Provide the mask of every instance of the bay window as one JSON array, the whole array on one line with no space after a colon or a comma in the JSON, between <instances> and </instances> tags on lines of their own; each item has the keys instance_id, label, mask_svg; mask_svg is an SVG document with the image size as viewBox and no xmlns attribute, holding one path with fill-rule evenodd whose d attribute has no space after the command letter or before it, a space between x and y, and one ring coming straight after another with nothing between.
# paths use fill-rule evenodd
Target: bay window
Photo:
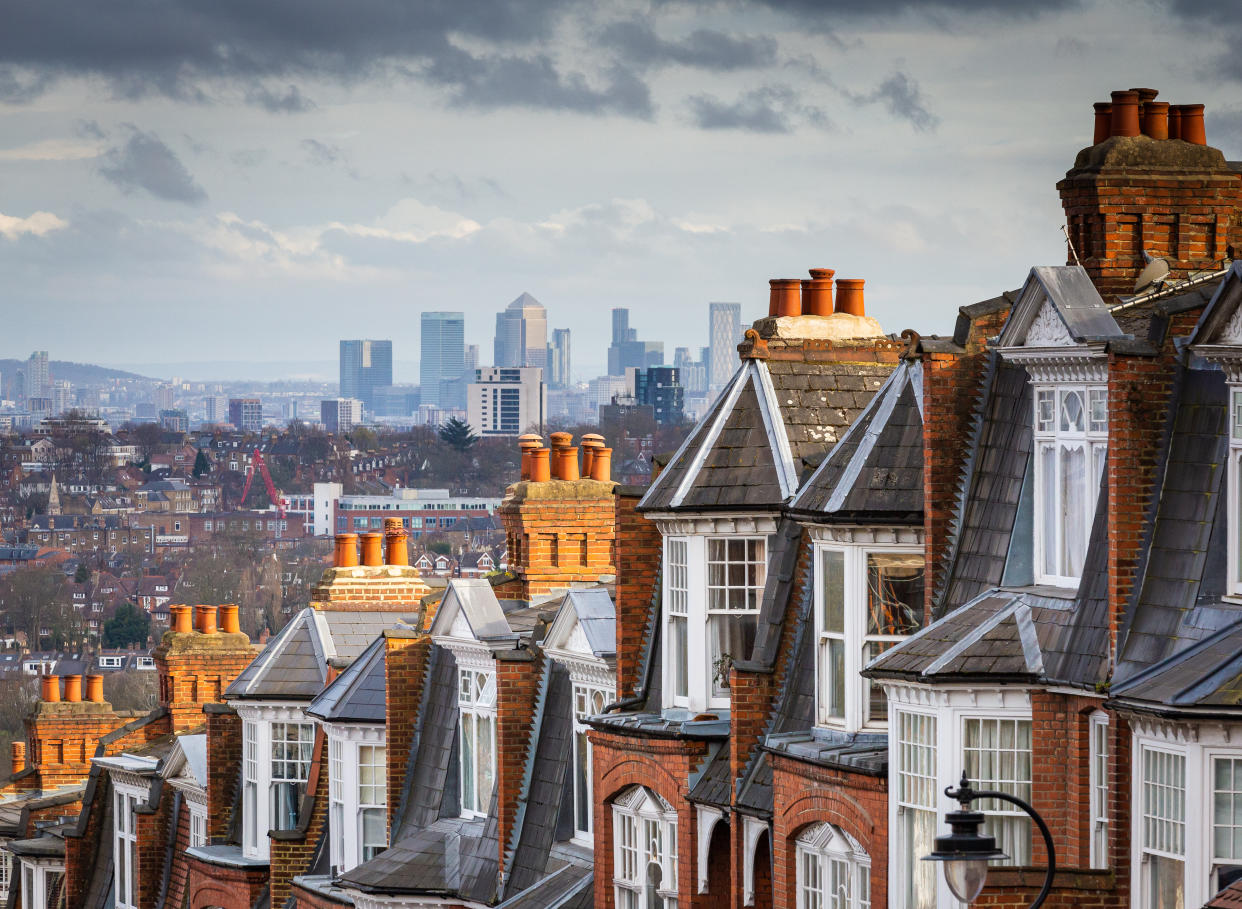
<instances>
[{"instance_id":1,"label":"bay window","mask_svg":"<svg viewBox=\"0 0 1242 909\"><path fill-rule=\"evenodd\" d=\"M898 891L908 909L933 909L937 905L935 863L920 860L933 851L937 827L938 795L936 750L937 746L937 720L935 716L898 710L896 714L895 756L897 834L894 839L899 857L897 868Z\"/></svg>"},{"instance_id":2,"label":"bay window","mask_svg":"<svg viewBox=\"0 0 1242 909\"><path fill-rule=\"evenodd\" d=\"M58 909L65 904L64 881L65 876L63 860L53 860L22 857L21 861L22 871L21 894L21 904L24 909Z\"/></svg>"},{"instance_id":3,"label":"bay window","mask_svg":"<svg viewBox=\"0 0 1242 909\"><path fill-rule=\"evenodd\" d=\"M1145 746L1140 749L1141 796L1142 800L1141 828L1141 897L1143 909L1183 909L1185 896L1186 822L1186 756L1181 754Z\"/></svg>"},{"instance_id":4,"label":"bay window","mask_svg":"<svg viewBox=\"0 0 1242 909\"><path fill-rule=\"evenodd\" d=\"M963 720L963 746L965 774L976 788L1003 792L1031 802L1032 774L1031 721L1026 719L1011 719L970 717ZM1010 857L1006 863L1021 866L1030 865L1032 828L1029 815L1012 804L994 799L984 799L975 803L974 809L985 814L984 832L996 838L997 846Z\"/></svg>"},{"instance_id":5,"label":"bay window","mask_svg":"<svg viewBox=\"0 0 1242 909\"><path fill-rule=\"evenodd\" d=\"M675 810L660 796L642 786L635 786L618 797L613 805L614 861L613 878L616 909L678 909L677 817Z\"/></svg>"},{"instance_id":6,"label":"bay window","mask_svg":"<svg viewBox=\"0 0 1242 909\"><path fill-rule=\"evenodd\" d=\"M272 830L291 830L296 828L300 806L309 778L314 745L315 724L301 721L302 712L294 707L239 705L237 709L243 720L243 854L252 858L267 858L269 854L268 832Z\"/></svg>"},{"instance_id":7,"label":"bay window","mask_svg":"<svg viewBox=\"0 0 1242 909\"><path fill-rule=\"evenodd\" d=\"M1212 864L1212 891L1217 891L1242 878L1242 757L1214 757L1212 761L1213 783Z\"/></svg>"},{"instance_id":8,"label":"bay window","mask_svg":"<svg viewBox=\"0 0 1242 909\"><path fill-rule=\"evenodd\" d=\"M829 824L814 824L796 839L796 875L797 909L870 909L870 861L867 854L855 840L839 828Z\"/></svg>"},{"instance_id":9,"label":"bay window","mask_svg":"<svg viewBox=\"0 0 1242 909\"><path fill-rule=\"evenodd\" d=\"M1109 821L1108 816L1110 759L1108 715L1102 712L1092 713L1089 721L1090 735L1089 751L1091 802L1091 868L1109 868Z\"/></svg>"},{"instance_id":10,"label":"bay window","mask_svg":"<svg viewBox=\"0 0 1242 909\"><path fill-rule=\"evenodd\" d=\"M816 623L818 646L816 663L818 716L819 723L855 731L868 727L883 728L887 721L887 705L882 688L861 677L860 671L880 654L923 626L925 560L922 549L885 549L846 546L817 548Z\"/></svg>"},{"instance_id":11,"label":"bay window","mask_svg":"<svg viewBox=\"0 0 1242 909\"><path fill-rule=\"evenodd\" d=\"M1076 586L1080 578L1096 506L1107 449L1108 407L1106 385L1035 386L1034 392L1035 535L1035 573L1037 582L1065 586Z\"/></svg>"},{"instance_id":12,"label":"bay window","mask_svg":"<svg viewBox=\"0 0 1242 909\"><path fill-rule=\"evenodd\" d=\"M187 802L190 820L189 843L190 847L200 847L208 845L206 804L200 806Z\"/></svg>"},{"instance_id":13,"label":"bay window","mask_svg":"<svg viewBox=\"0 0 1242 909\"><path fill-rule=\"evenodd\" d=\"M664 634L665 646L665 707L684 707L693 711L729 707L729 673L735 661L749 658L754 642L766 573L767 544L765 536L688 536L665 536ZM698 646L705 639L707 647Z\"/></svg>"},{"instance_id":14,"label":"bay window","mask_svg":"<svg viewBox=\"0 0 1242 909\"><path fill-rule=\"evenodd\" d=\"M496 705L495 671L463 667L459 671L458 703L460 715L460 756L461 812L463 817L486 816L489 809L495 772Z\"/></svg>"},{"instance_id":15,"label":"bay window","mask_svg":"<svg viewBox=\"0 0 1242 909\"><path fill-rule=\"evenodd\" d=\"M0 900L7 900L9 891L13 867L13 854L6 849L1 848L9 841L0 841Z\"/></svg>"},{"instance_id":16,"label":"bay window","mask_svg":"<svg viewBox=\"0 0 1242 909\"><path fill-rule=\"evenodd\" d=\"M384 727L328 724L326 728L329 756L329 812L331 863L334 874L341 874L372 858L387 847L387 768Z\"/></svg>"},{"instance_id":17,"label":"bay window","mask_svg":"<svg viewBox=\"0 0 1242 909\"><path fill-rule=\"evenodd\" d=\"M582 684L574 683L573 795L574 799L574 838L590 844L593 824L592 781L592 748L587 732L589 728L585 722L586 717L603 714L605 706L613 700L613 690Z\"/></svg>"}]
</instances>

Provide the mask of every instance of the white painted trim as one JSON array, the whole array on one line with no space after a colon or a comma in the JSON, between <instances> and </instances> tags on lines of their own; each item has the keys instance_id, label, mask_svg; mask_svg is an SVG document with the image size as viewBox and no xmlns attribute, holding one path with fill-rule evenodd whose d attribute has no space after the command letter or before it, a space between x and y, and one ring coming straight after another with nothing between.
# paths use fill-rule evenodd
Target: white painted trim
<instances>
[{"instance_id":1,"label":"white painted trim","mask_svg":"<svg viewBox=\"0 0 1242 909\"><path fill-rule=\"evenodd\" d=\"M711 836L717 823L724 819L724 813L720 808L704 805L696 805L697 823L697 894L707 894L710 873L709 862Z\"/></svg>"},{"instance_id":2,"label":"white painted trim","mask_svg":"<svg viewBox=\"0 0 1242 909\"><path fill-rule=\"evenodd\" d=\"M781 410L766 362L752 359L757 396L764 421L769 444L775 461L783 498L788 502L798 491L798 476Z\"/></svg>"},{"instance_id":3,"label":"white painted trim","mask_svg":"<svg viewBox=\"0 0 1242 909\"><path fill-rule=\"evenodd\" d=\"M775 533L778 526L778 516L761 513L750 514L746 513L708 514L660 514L651 516L661 534L667 536L689 536L696 535L719 536L745 536L768 535Z\"/></svg>"},{"instance_id":4,"label":"white painted trim","mask_svg":"<svg viewBox=\"0 0 1242 909\"><path fill-rule=\"evenodd\" d=\"M754 864L758 841L765 831L769 834L769 854L772 855L771 842L771 832L768 824L762 820L743 814L743 850L744 854L743 877L743 905L748 906L753 906L755 902L755 872Z\"/></svg>"},{"instance_id":5,"label":"white painted trim","mask_svg":"<svg viewBox=\"0 0 1242 909\"><path fill-rule=\"evenodd\" d=\"M924 546L924 531L922 527L912 526L884 526L832 525L818 524L808 521L798 522L808 531L812 542L845 545L852 545L920 547Z\"/></svg>"},{"instance_id":6,"label":"white painted trim","mask_svg":"<svg viewBox=\"0 0 1242 909\"><path fill-rule=\"evenodd\" d=\"M883 395L878 408L869 422L850 459L836 484L831 497L822 510L826 512L834 512L841 508L847 495L853 491L853 485L874 448L875 441L885 429L899 397L892 389L885 388L876 393Z\"/></svg>"},{"instance_id":7,"label":"white painted trim","mask_svg":"<svg viewBox=\"0 0 1242 909\"><path fill-rule=\"evenodd\" d=\"M550 648L544 651L551 658L565 667L569 674L572 682L585 685L615 688L616 680L615 669L603 660L557 649Z\"/></svg>"}]
</instances>

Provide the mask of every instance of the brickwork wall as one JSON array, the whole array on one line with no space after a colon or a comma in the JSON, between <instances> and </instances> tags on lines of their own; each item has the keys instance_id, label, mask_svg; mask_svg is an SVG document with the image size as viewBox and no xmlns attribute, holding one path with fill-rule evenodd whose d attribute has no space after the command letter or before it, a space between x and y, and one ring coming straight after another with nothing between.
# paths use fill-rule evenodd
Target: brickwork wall
<instances>
[{"instance_id":1,"label":"brickwork wall","mask_svg":"<svg viewBox=\"0 0 1242 909\"><path fill-rule=\"evenodd\" d=\"M45 790L80 784L86 780L90 770L90 759L94 756L99 740L134 718L130 715L118 716L107 703L63 702L40 702L26 721L27 740L30 744L28 759L31 766L37 769L41 788Z\"/></svg>"},{"instance_id":2,"label":"brickwork wall","mask_svg":"<svg viewBox=\"0 0 1242 909\"><path fill-rule=\"evenodd\" d=\"M160 703L170 710L174 732L182 733L204 724L203 704L218 702L224 690L256 656L257 652L246 635L218 633L205 635L198 632L180 633L170 631L164 634L154 656L158 678Z\"/></svg>"},{"instance_id":3,"label":"brickwork wall","mask_svg":"<svg viewBox=\"0 0 1242 909\"><path fill-rule=\"evenodd\" d=\"M320 581L311 592L310 605L317 609L337 611L408 611L432 590L413 566L371 566L333 567L325 571Z\"/></svg>"},{"instance_id":4,"label":"brickwork wall","mask_svg":"<svg viewBox=\"0 0 1242 909\"><path fill-rule=\"evenodd\" d=\"M112 831L103 829L104 807L112 795L109 777L104 773L100 773L94 795L94 809L88 816L85 830L82 837L67 836L65 840L66 896L66 906L70 909L77 909L83 905L96 862L101 838L112 835ZM81 802L67 807L75 814L81 812Z\"/></svg>"},{"instance_id":5,"label":"brickwork wall","mask_svg":"<svg viewBox=\"0 0 1242 909\"><path fill-rule=\"evenodd\" d=\"M500 853L498 857L503 868L504 856L515 828L533 717L542 664L541 659L530 659L529 651L501 651L496 654L497 729L496 734L496 778Z\"/></svg>"},{"instance_id":6,"label":"brickwork wall","mask_svg":"<svg viewBox=\"0 0 1242 909\"><path fill-rule=\"evenodd\" d=\"M189 899L187 909L208 909L213 906L225 909L251 909L267 882L267 868L238 868L212 865L195 858L189 858Z\"/></svg>"},{"instance_id":7,"label":"brickwork wall","mask_svg":"<svg viewBox=\"0 0 1242 909\"><path fill-rule=\"evenodd\" d=\"M184 906L188 891L189 873L189 858L185 853L190 843L190 806L183 800L181 804L174 836L172 863L169 873L169 883L165 906L171 908Z\"/></svg>"},{"instance_id":8,"label":"brickwork wall","mask_svg":"<svg viewBox=\"0 0 1242 909\"><path fill-rule=\"evenodd\" d=\"M887 779L845 772L798 761L779 755L773 755L773 882L773 909L796 909L796 839L810 824L833 823L855 838L867 852L871 860L871 906L876 909L887 906L888 850Z\"/></svg>"},{"instance_id":9,"label":"brickwork wall","mask_svg":"<svg viewBox=\"0 0 1242 909\"><path fill-rule=\"evenodd\" d=\"M156 812L144 813L140 810L135 812L135 819L137 863L137 883L138 909L159 909L168 838L171 832L171 816L172 792L170 788L164 793Z\"/></svg>"},{"instance_id":10,"label":"brickwork wall","mask_svg":"<svg viewBox=\"0 0 1242 909\"><path fill-rule=\"evenodd\" d=\"M784 338L776 337L777 325L776 319L768 317L755 321L754 327L763 343L759 346L759 357L772 360L789 360L813 363L880 363L896 365L904 347L904 342L884 338L859 340L855 339L836 340L826 339ZM738 347L741 358L745 359L756 352L756 342L747 337Z\"/></svg>"},{"instance_id":11,"label":"brickwork wall","mask_svg":"<svg viewBox=\"0 0 1242 909\"><path fill-rule=\"evenodd\" d=\"M706 756L706 745L702 742L639 738L594 730L589 733L593 746L594 856L594 906L598 909L615 909L613 885L613 850L612 801L632 785L642 785L657 793L678 811L677 853L679 862L678 886L679 906L694 909L720 906L715 895L698 895L695 869L697 850L697 816L687 799L689 776Z\"/></svg>"},{"instance_id":12,"label":"brickwork wall","mask_svg":"<svg viewBox=\"0 0 1242 909\"><path fill-rule=\"evenodd\" d=\"M634 510L642 495L618 492L615 498L616 554L615 560L618 574L615 596L617 651L617 698L629 697L641 682L639 675L644 636L659 576L662 554L662 536L654 523Z\"/></svg>"},{"instance_id":13,"label":"brickwork wall","mask_svg":"<svg viewBox=\"0 0 1242 909\"><path fill-rule=\"evenodd\" d=\"M417 718L417 713L423 690L430 647L430 638L385 634L385 663L386 697L385 713L388 803L387 808L387 822L390 835L396 824L396 813L399 808L399 795L403 790Z\"/></svg>"},{"instance_id":14,"label":"brickwork wall","mask_svg":"<svg viewBox=\"0 0 1242 909\"><path fill-rule=\"evenodd\" d=\"M309 804L310 816L305 832L290 831L280 837L272 836L270 843L270 871L271 905L283 907L289 896L292 878L307 873L317 844L327 822L328 810L328 763L326 735L321 726L316 726L316 735L306 794L303 801L303 811Z\"/></svg>"},{"instance_id":15,"label":"brickwork wall","mask_svg":"<svg viewBox=\"0 0 1242 909\"><path fill-rule=\"evenodd\" d=\"M207 832L210 843L222 842L227 838L233 805L238 797L238 779L242 758L242 721L235 711L225 705L217 705L207 711L207 749L208 799Z\"/></svg>"}]
</instances>

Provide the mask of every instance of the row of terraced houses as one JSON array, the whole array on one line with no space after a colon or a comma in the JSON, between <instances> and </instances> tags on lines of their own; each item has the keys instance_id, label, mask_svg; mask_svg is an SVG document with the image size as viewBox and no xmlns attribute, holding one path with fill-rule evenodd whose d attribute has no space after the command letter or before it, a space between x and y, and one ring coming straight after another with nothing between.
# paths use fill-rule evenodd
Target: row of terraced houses
<instances>
[{"instance_id":1,"label":"row of terraced houses","mask_svg":"<svg viewBox=\"0 0 1242 909\"><path fill-rule=\"evenodd\" d=\"M499 508L508 546L507 572L430 589L405 559L404 529L336 537L336 555L306 608L260 650L238 631L235 607L173 607L173 625L156 651L161 706L145 716L114 712L95 677L47 678L0 800L0 884L10 909L422 909L428 907L923 909L960 906L927 856L953 804L942 792L961 776L1030 801L1051 827L1058 868L1048 906L1171 908L1242 905L1242 264L1231 263L1242 204L1242 168L1205 143L1200 105L1169 106L1136 89L1096 106L1096 137L1058 185L1072 247L1068 266L1033 267L1010 291L960 308L953 335L888 334L865 310L862 281L814 268L809 279L771 281L771 312L746 333L736 374L708 414L643 489L614 484L603 439L523 439L522 469ZM1026 907L1042 883L1049 855L1026 814L989 802L985 826L1009 857L992 868L979 905Z\"/></svg>"}]
</instances>

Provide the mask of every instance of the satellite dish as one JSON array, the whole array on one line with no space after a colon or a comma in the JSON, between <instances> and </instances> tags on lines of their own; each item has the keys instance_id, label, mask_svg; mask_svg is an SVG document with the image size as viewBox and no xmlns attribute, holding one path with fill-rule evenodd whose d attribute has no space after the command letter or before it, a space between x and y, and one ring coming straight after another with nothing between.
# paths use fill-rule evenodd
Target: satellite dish
<instances>
[{"instance_id":1,"label":"satellite dish","mask_svg":"<svg viewBox=\"0 0 1242 909\"><path fill-rule=\"evenodd\" d=\"M1149 258L1148 263L1139 274L1136 280L1135 289L1136 294L1153 285L1161 282L1169 275L1170 267L1167 260L1163 258Z\"/></svg>"}]
</instances>

